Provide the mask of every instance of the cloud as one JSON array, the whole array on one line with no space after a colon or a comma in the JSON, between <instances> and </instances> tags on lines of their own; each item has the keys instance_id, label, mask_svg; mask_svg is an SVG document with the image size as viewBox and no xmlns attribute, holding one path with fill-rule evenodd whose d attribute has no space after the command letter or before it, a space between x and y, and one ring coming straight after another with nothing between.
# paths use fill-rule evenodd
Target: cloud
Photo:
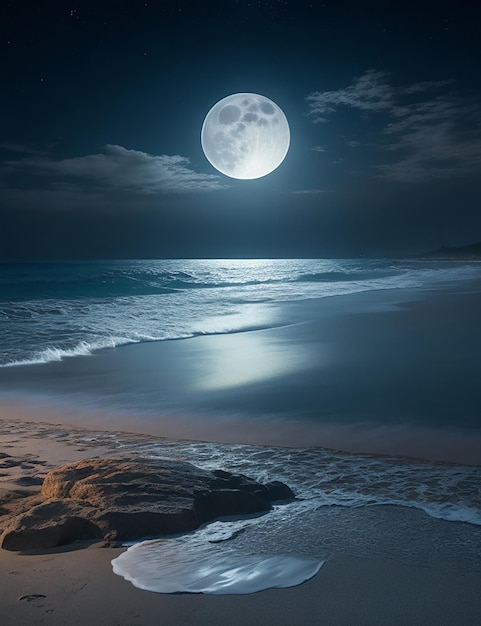
<instances>
[{"instance_id":1,"label":"cloud","mask_svg":"<svg viewBox=\"0 0 481 626\"><path fill-rule=\"evenodd\" d=\"M413 85L403 88L399 93L406 94L411 94L429 91L453 84L455 82L451 79L446 80L438 81L427 81L415 83Z\"/></svg>"},{"instance_id":2,"label":"cloud","mask_svg":"<svg viewBox=\"0 0 481 626\"><path fill-rule=\"evenodd\" d=\"M383 133L388 141L384 148L395 156L394 162L376 166L378 175L384 178L400 181L419 181L458 177L481 170L481 111L475 104L450 96L444 96L427 102L417 103L407 107L398 107L394 112L395 120L386 126Z\"/></svg>"},{"instance_id":3,"label":"cloud","mask_svg":"<svg viewBox=\"0 0 481 626\"><path fill-rule=\"evenodd\" d=\"M346 141L345 145L352 148L356 146L374 149L374 163L370 165L376 177L399 182L418 182L472 175L481 168L481 108L479 100L471 97L463 98L452 90L453 80L426 81L395 88L390 85L390 74L369 70L362 76L354 79L352 84L337 91L315 92L306 97L309 104L309 116L314 123L331 121L343 110L357 111L372 122L367 129L365 124L356 126L357 136ZM364 141L359 142L359 135L364 132Z\"/></svg>"},{"instance_id":4,"label":"cloud","mask_svg":"<svg viewBox=\"0 0 481 626\"><path fill-rule=\"evenodd\" d=\"M77 185L80 192L97 191L125 191L143 194L201 192L214 191L225 187L216 175L198 173L193 170L187 157L176 155L152 155L142 151L130 150L118 145L107 145L100 153L85 156L56 160L45 154L32 154L20 160L6 162L8 171L28 171L29 175L49 177L50 188L67 186L71 189Z\"/></svg>"},{"instance_id":5,"label":"cloud","mask_svg":"<svg viewBox=\"0 0 481 626\"><path fill-rule=\"evenodd\" d=\"M326 122L330 120L327 116L337 111L338 107L348 107L366 111L383 111L391 108L393 95L391 89L387 83L388 74L370 69L362 76L355 78L353 84L345 88L334 91L316 91L305 97L309 104L309 116L314 123Z\"/></svg>"}]
</instances>

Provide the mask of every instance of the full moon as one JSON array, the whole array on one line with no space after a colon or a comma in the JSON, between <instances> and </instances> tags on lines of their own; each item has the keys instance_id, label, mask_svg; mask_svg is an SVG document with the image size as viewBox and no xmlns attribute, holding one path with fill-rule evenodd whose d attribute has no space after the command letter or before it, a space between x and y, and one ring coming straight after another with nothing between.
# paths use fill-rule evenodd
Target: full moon
<instances>
[{"instance_id":1,"label":"full moon","mask_svg":"<svg viewBox=\"0 0 481 626\"><path fill-rule=\"evenodd\" d=\"M262 177L274 171L283 161L289 148L290 140L290 130L285 114L273 101L261 95L250 93L238 93L223 98L210 109L203 123L201 134L201 142L204 153L209 162L220 172L230 177L238 179L254 179Z\"/></svg>"}]
</instances>

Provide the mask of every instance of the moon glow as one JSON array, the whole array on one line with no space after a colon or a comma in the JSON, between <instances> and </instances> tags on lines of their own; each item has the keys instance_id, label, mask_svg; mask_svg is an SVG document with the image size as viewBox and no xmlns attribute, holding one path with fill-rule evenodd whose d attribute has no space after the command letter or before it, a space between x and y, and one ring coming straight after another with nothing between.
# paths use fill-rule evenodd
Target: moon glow
<instances>
[{"instance_id":1,"label":"moon glow","mask_svg":"<svg viewBox=\"0 0 481 626\"><path fill-rule=\"evenodd\" d=\"M201 132L201 145L207 159L216 169L225 175L238 179L254 179L262 177L272 172L282 163L288 151L290 142L290 130L285 114L274 102L264 96L252 93L238 93L226 97L215 104L206 115Z\"/></svg>"}]
</instances>

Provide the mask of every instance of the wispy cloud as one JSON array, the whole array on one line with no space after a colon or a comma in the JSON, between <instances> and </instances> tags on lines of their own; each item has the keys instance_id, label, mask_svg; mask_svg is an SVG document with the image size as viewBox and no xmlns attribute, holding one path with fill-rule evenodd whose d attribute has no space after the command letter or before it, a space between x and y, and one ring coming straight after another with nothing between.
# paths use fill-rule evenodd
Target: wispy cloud
<instances>
[{"instance_id":1,"label":"wispy cloud","mask_svg":"<svg viewBox=\"0 0 481 626\"><path fill-rule=\"evenodd\" d=\"M409 94L420 93L437 89L453 84L455 82L451 79L446 80L438 81L426 81L415 83L411 85L400 90L400 93L405 94Z\"/></svg>"},{"instance_id":2,"label":"wispy cloud","mask_svg":"<svg viewBox=\"0 0 481 626\"><path fill-rule=\"evenodd\" d=\"M385 148L394 155L394 162L376 166L379 176L398 181L418 181L460 176L481 170L481 109L473 103L461 100L453 96L439 97L427 102L417 103L407 107L397 107L394 113L395 120L388 124L383 132L387 140Z\"/></svg>"},{"instance_id":3,"label":"wispy cloud","mask_svg":"<svg viewBox=\"0 0 481 626\"><path fill-rule=\"evenodd\" d=\"M384 111L391 108L393 97L392 91L387 82L388 74L370 69L363 76L355 78L352 85L335 91L316 91L305 97L309 104L309 115L313 123L328 122L330 114L335 113L339 107L348 107L366 111Z\"/></svg>"},{"instance_id":4,"label":"wispy cloud","mask_svg":"<svg viewBox=\"0 0 481 626\"><path fill-rule=\"evenodd\" d=\"M194 172L187 157L176 155L152 155L141 151L133 150L117 145L107 145L100 153L79 157L57 160L47 155L24 150L23 158L6 162L8 174L14 171L27 171L32 176L43 176L49 178L51 188L67 186L72 190L76 185L80 191L102 190L109 191L115 190L146 194L170 193L208 192L224 188L218 176ZM22 152L18 146L15 152Z\"/></svg>"},{"instance_id":5,"label":"wispy cloud","mask_svg":"<svg viewBox=\"0 0 481 626\"><path fill-rule=\"evenodd\" d=\"M369 70L362 76L355 79L351 85L337 91L315 92L305 98L309 104L309 116L314 123L326 123L335 119L335 114L347 108L369 117L373 121L364 142L359 142L359 138L347 140L346 145L350 147L368 145L370 149L376 149L383 162L371 166L377 177L395 181L418 182L444 178L471 175L481 169L481 102L473 98L463 98L453 90L453 80L419 82L406 86L393 88L390 83L391 77L386 73Z\"/></svg>"}]
</instances>

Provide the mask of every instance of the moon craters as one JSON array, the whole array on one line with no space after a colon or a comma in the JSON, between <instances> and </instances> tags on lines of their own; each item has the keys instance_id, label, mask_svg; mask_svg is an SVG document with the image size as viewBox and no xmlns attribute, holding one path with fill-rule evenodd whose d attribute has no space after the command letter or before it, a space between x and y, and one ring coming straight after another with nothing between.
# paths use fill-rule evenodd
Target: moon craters
<instances>
[{"instance_id":1,"label":"moon craters","mask_svg":"<svg viewBox=\"0 0 481 626\"><path fill-rule=\"evenodd\" d=\"M219 111L218 117L219 123L229 125L227 124L232 124L238 121L241 115L241 111L240 108L234 105L226 105Z\"/></svg>"},{"instance_id":2,"label":"moon craters","mask_svg":"<svg viewBox=\"0 0 481 626\"><path fill-rule=\"evenodd\" d=\"M230 177L244 180L259 178L269 174L281 164L288 152L290 141L290 131L286 117L278 105L264 96L252 93L239 93L230 95L216 103L205 117L201 132L201 144L207 160L220 172Z\"/></svg>"},{"instance_id":3,"label":"moon craters","mask_svg":"<svg viewBox=\"0 0 481 626\"><path fill-rule=\"evenodd\" d=\"M243 116L242 121L249 123L252 122L256 122L258 119L258 115L254 113L248 112L250 113L247 113Z\"/></svg>"},{"instance_id":4,"label":"moon craters","mask_svg":"<svg viewBox=\"0 0 481 626\"><path fill-rule=\"evenodd\" d=\"M276 112L274 108L269 102L263 101L260 104L261 111L266 115L272 115Z\"/></svg>"}]
</instances>

